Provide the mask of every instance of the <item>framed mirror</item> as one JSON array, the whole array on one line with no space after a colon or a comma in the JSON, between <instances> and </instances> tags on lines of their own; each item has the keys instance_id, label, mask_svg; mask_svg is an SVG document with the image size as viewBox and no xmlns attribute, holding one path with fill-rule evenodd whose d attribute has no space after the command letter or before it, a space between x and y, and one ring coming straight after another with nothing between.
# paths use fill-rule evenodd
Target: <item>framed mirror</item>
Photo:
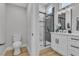
<instances>
[{"instance_id":1,"label":"framed mirror","mask_svg":"<svg viewBox=\"0 0 79 59\"><path fill-rule=\"evenodd\" d=\"M62 25L60 26L62 27L59 29L64 30L67 28L65 28L65 24L66 18L65 17L65 13L62 13L58 15L58 24Z\"/></svg>"},{"instance_id":2,"label":"framed mirror","mask_svg":"<svg viewBox=\"0 0 79 59\"><path fill-rule=\"evenodd\" d=\"M59 30L62 30L63 33L63 29L65 32L65 29L67 33L71 33L72 31L72 8L68 8L63 10L58 14L58 24L62 25L60 27L59 25Z\"/></svg>"}]
</instances>

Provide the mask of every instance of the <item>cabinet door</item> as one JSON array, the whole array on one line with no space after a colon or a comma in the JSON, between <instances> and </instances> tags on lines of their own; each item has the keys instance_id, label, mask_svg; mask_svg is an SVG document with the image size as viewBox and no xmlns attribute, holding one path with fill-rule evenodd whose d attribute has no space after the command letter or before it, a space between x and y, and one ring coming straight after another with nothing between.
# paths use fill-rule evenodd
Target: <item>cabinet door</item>
<instances>
[{"instance_id":1,"label":"cabinet door","mask_svg":"<svg viewBox=\"0 0 79 59\"><path fill-rule=\"evenodd\" d=\"M55 51L59 52L59 46L60 42L59 39L59 35L56 35L55 38Z\"/></svg>"},{"instance_id":2,"label":"cabinet door","mask_svg":"<svg viewBox=\"0 0 79 59\"><path fill-rule=\"evenodd\" d=\"M55 34L51 34L51 48L55 50Z\"/></svg>"},{"instance_id":3,"label":"cabinet door","mask_svg":"<svg viewBox=\"0 0 79 59\"><path fill-rule=\"evenodd\" d=\"M67 55L67 36L64 35L60 35L59 42L59 46L58 50L59 48L59 53L61 53L63 55Z\"/></svg>"},{"instance_id":4,"label":"cabinet door","mask_svg":"<svg viewBox=\"0 0 79 59\"><path fill-rule=\"evenodd\" d=\"M51 39L52 43L51 41L51 46L54 50L62 55L67 55L67 36L57 34L53 34L51 37L52 41Z\"/></svg>"},{"instance_id":5,"label":"cabinet door","mask_svg":"<svg viewBox=\"0 0 79 59\"><path fill-rule=\"evenodd\" d=\"M52 49L53 49L58 52L59 51L58 46L59 48L59 39L57 34L52 34L51 37L51 45Z\"/></svg>"}]
</instances>

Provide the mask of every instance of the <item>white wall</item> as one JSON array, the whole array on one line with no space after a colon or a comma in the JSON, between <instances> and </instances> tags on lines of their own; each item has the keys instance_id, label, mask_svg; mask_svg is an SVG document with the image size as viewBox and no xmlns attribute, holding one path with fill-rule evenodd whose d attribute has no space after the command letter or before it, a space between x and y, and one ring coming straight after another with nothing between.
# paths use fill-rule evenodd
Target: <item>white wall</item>
<instances>
[{"instance_id":1,"label":"white wall","mask_svg":"<svg viewBox=\"0 0 79 59\"><path fill-rule=\"evenodd\" d=\"M16 6L26 8L28 4L29 3L10 3L8 4L12 4Z\"/></svg>"},{"instance_id":2,"label":"white wall","mask_svg":"<svg viewBox=\"0 0 79 59\"><path fill-rule=\"evenodd\" d=\"M6 33L7 38L6 36L7 41L7 45L5 46L10 47L12 46L12 35L15 33L21 33L22 35L22 43L26 45L27 33L27 27L28 29L27 25L26 21L27 23L26 14L26 9L15 6L10 4L6 4L6 15L7 25L6 29L7 27L7 35Z\"/></svg>"},{"instance_id":3,"label":"white wall","mask_svg":"<svg viewBox=\"0 0 79 59\"><path fill-rule=\"evenodd\" d=\"M76 30L76 26L77 22L76 24L76 18L79 17L79 3L74 3L72 6L72 32L78 34L79 34L79 31Z\"/></svg>"},{"instance_id":4,"label":"white wall","mask_svg":"<svg viewBox=\"0 0 79 59\"><path fill-rule=\"evenodd\" d=\"M31 39L32 33L31 28L32 30L31 23L32 22L31 19L32 13L31 15L32 11L32 4L28 4L26 14L27 12L27 27L30 27L28 28L27 29L27 35L28 33L26 43L27 43L27 47L29 51L30 53L31 51Z\"/></svg>"},{"instance_id":5,"label":"white wall","mask_svg":"<svg viewBox=\"0 0 79 59\"><path fill-rule=\"evenodd\" d=\"M45 3L42 4L41 2L39 5L39 11L44 12L45 14L46 10L45 12L45 6L43 4Z\"/></svg>"},{"instance_id":6,"label":"white wall","mask_svg":"<svg viewBox=\"0 0 79 59\"><path fill-rule=\"evenodd\" d=\"M5 4L3 3L1 4L0 2L0 44L4 44L5 43L6 45L5 39L6 41L5 34L6 34L5 31L6 30L5 27ZM5 48L5 45L0 45L0 55L1 55Z\"/></svg>"},{"instance_id":7,"label":"white wall","mask_svg":"<svg viewBox=\"0 0 79 59\"><path fill-rule=\"evenodd\" d=\"M0 4L0 43L3 43L5 39L5 4Z\"/></svg>"},{"instance_id":8,"label":"white wall","mask_svg":"<svg viewBox=\"0 0 79 59\"><path fill-rule=\"evenodd\" d=\"M38 32L39 28L38 24L39 20L38 22L39 17L38 19L39 13L37 12L39 12L38 8L39 10L38 6L39 8L38 4L28 4L27 11L27 15L28 25L29 29L28 27L28 33L27 46L28 49L32 56L33 55L38 55L39 49L39 45L38 47L39 43L39 39L38 34L39 30ZM33 32L33 37L32 35Z\"/></svg>"}]
</instances>

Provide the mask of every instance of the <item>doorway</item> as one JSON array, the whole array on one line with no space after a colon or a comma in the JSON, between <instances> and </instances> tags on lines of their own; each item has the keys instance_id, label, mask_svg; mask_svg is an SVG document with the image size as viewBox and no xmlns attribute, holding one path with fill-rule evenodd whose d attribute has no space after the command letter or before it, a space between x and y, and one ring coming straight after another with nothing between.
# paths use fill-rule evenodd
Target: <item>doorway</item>
<instances>
[{"instance_id":1,"label":"doorway","mask_svg":"<svg viewBox=\"0 0 79 59\"><path fill-rule=\"evenodd\" d=\"M52 5L48 5L50 6L44 7L45 6L41 7L41 9L45 11L40 11L39 12L39 19L40 29L39 33L40 47L41 47L40 50L47 48L49 48L51 45L51 36L50 32L54 32L54 9L55 9ZM45 9L46 10L44 10L44 9Z\"/></svg>"},{"instance_id":2,"label":"doorway","mask_svg":"<svg viewBox=\"0 0 79 59\"><path fill-rule=\"evenodd\" d=\"M48 9L47 7L47 10L45 18L45 47L48 46L52 45L51 44L51 36L50 32L54 32L54 7L51 6L50 8L50 5ZM48 11L49 9L50 11L50 12ZM50 10L50 9L51 9L52 10Z\"/></svg>"}]
</instances>

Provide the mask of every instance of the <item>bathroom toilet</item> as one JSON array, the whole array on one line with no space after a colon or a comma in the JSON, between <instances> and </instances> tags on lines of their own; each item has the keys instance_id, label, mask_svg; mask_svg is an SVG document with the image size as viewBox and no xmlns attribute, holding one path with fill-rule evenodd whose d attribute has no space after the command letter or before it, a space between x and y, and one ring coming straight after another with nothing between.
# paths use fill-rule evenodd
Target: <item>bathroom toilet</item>
<instances>
[{"instance_id":1,"label":"bathroom toilet","mask_svg":"<svg viewBox=\"0 0 79 59\"><path fill-rule=\"evenodd\" d=\"M19 33L15 33L17 34L13 34L13 43L14 55L19 55L21 53L20 49L22 44L21 39L21 34Z\"/></svg>"}]
</instances>

